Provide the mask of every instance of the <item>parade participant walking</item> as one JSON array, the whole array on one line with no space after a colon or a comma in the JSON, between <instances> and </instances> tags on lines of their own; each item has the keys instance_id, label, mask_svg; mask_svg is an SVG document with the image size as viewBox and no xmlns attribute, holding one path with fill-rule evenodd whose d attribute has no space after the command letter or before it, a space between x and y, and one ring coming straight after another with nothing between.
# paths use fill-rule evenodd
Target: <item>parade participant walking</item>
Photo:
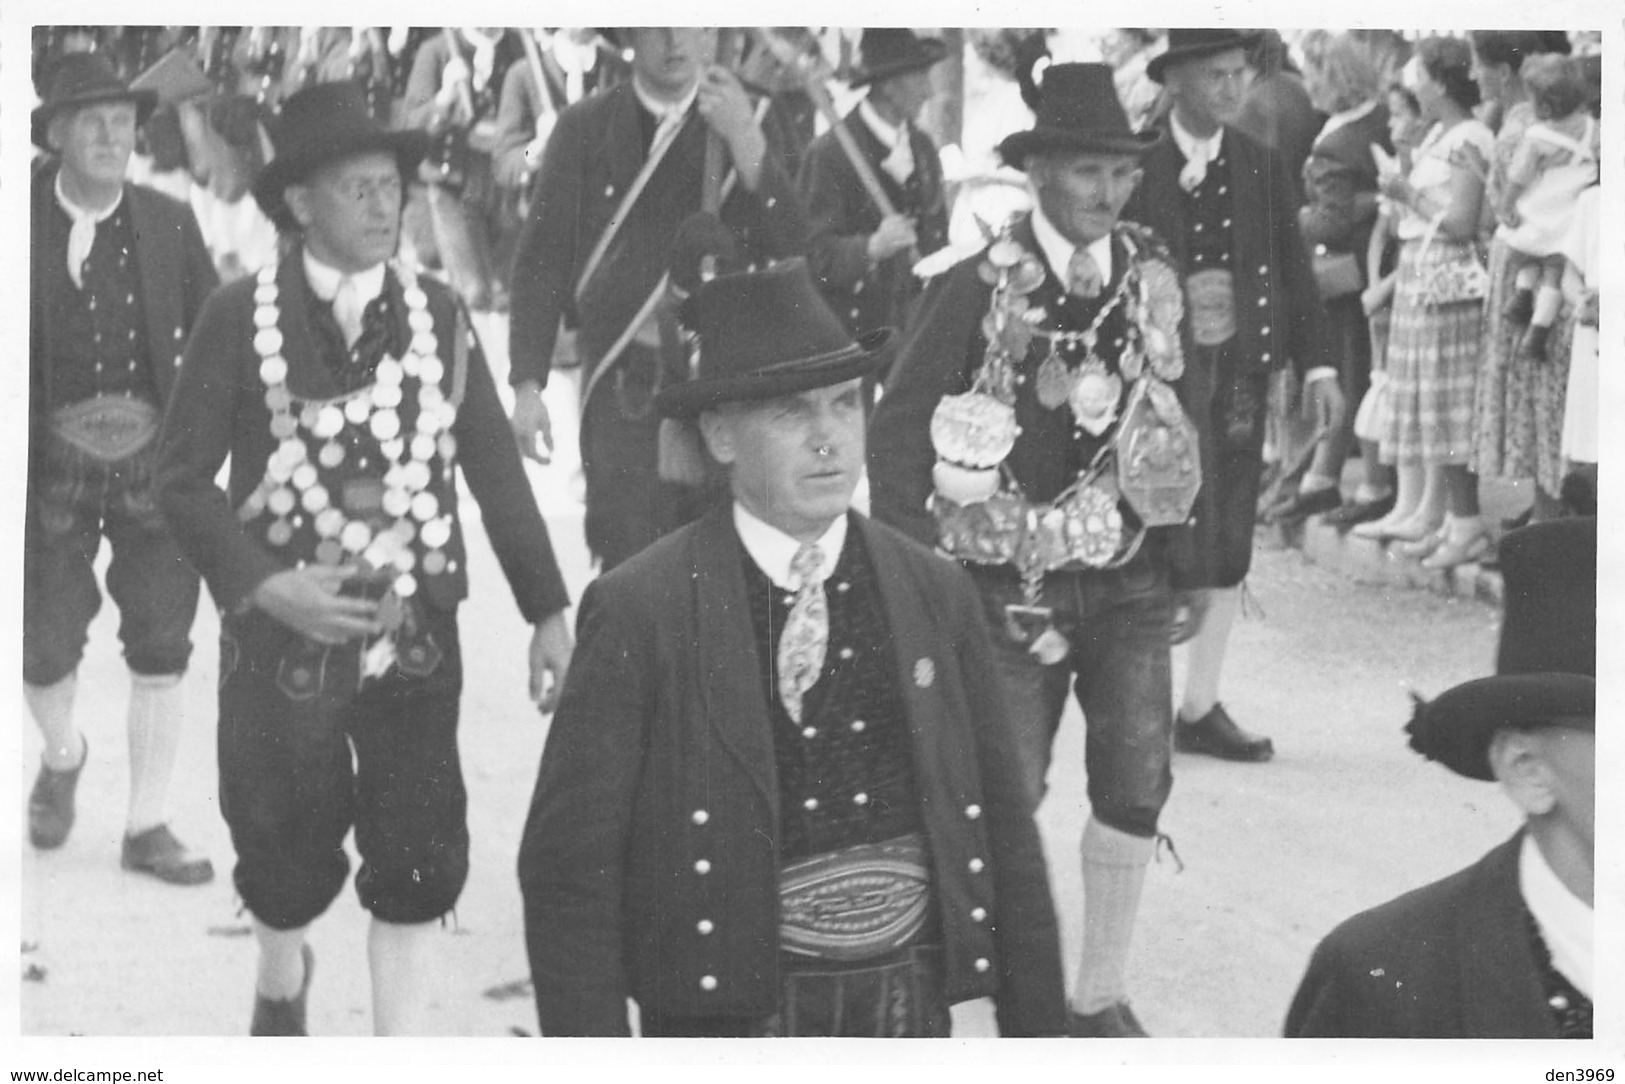
<instances>
[{"instance_id":1,"label":"parade participant walking","mask_svg":"<svg viewBox=\"0 0 1625 1084\"><path fill-rule=\"evenodd\" d=\"M1036 206L982 253L932 281L873 418L869 466L875 515L968 565L994 632L997 667L1028 795L1039 801L1070 684L1084 713L1090 815L1081 843L1085 905L1082 960L1071 1000L1071 1034L1094 1037L1145 1035L1127 1002L1125 969L1147 866L1154 854L1158 817L1172 785L1170 638L1174 611L1173 556L1201 479L1195 436L1174 390L1182 376L1179 279L1166 251L1148 231L1117 218L1140 177L1140 160L1162 137L1131 131L1105 64L1057 64L1044 72L1035 126L1000 143L1004 162L1027 171Z\"/></svg>"},{"instance_id":2,"label":"parade participant walking","mask_svg":"<svg viewBox=\"0 0 1625 1084\"><path fill-rule=\"evenodd\" d=\"M313 957L305 941L308 926L337 897L350 864L342 843L353 823L361 860L356 892L373 917L368 944L376 1032L412 1033L429 998L432 923L455 905L468 873L468 836L456 734L462 670L455 610L468 589L455 474L460 467L521 611L534 628L530 645L531 695L548 709L571 654L563 584L480 349L455 298L442 286L389 261L398 241L402 186L429 143L422 132L390 132L374 124L356 84L334 82L299 92L285 103L279 153L255 185L255 196L285 236L283 261L217 292L206 308L179 374L161 440L159 485L163 508L222 611L219 751L221 804L238 856L233 882L254 920L259 960L251 1035L303 1034ZM213 481L229 453L231 474L225 493Z\"/></svg>"},{"instance_id":3,"label":"parade participant walking","mask_svg":"<svg viewBox=\"0 0 1625 1084\"><path fill-rule=\"evenodd\" d=\"M808 259L827 301L855 336L886 326L905 329L921 288L911 265L946 244L948 222L939 152L930 138L915 125L918 112L931 97L930 68L947 56L947 48L939 39L921 38L904 28L865 29L860 44L859 65L848 82L855 88L868 87L868 95L848 114L843 122L896 211L883 217L833 130L816 137L809 149L797 183L807 204L809 235Z\"/></svg>"},{"instance_id":4,"label":"parade participant walking","mask_svg":"<svg viewBox=\"0 0 1625 1084\"><path fill-rule=\"evenodd\" d=\"M561 320L577 329L584 383L581 447L586 486L586 536L590 550L606 571L697 513L697 490L657 477L658 420L651 399L669 374L662 373L658 315L672 239L682 221L703 207L709 130L719 139L736 180L719 213L754 257L783 257L803 250L806 224L791 182L752 114L750 101L734 74L710 62L717 48L714 28L635 28L626 32L634 50L632 79L563 110L549 139L514 268L509 374L516 394L512 425L522 450L535 457L537 436L551 446L550 423L540 392L548 380Z\"/></svg>"},{"instance_id":5,"label":"parade participant walking","mask_svg":"<svg viewBox=\"0 0 1625 1084\"><path fill-rule=\"evenodd\" d=\"M156 94L132 90L96 55L79 52L57 61L42 103L32 114L33 142L54 154L32 173L31 217L30 445L24 555L24 692L44 741L42 763L29 800L29 840L40 850L62 846L75 822L75 792L89 747L73 718L77 674L91 621L102 603L93 567L104 535L113 551L105 586L120 610L120 636L132 679L127 721L131 777L121 865L174 884L201 884L213 878L210 862L186 849L166 824L166 798L184 722L182 679L188 664L199 585L158 508L153 491L154 439L189 332L217 279L194 218L186 205L124 180L139 126L153 110Z\"/></svg>"},{"instance_id":6,"label":"parade participant walking","mask_svg":"<svg viewBox=\"0 0 1625 1084\"><path fill-rule=\"evenodd\" d=\"M1201 440L1203 486L1195 516L1196 583L1206 588L1205 616L1189 644L1189 665L1174 738L1179 750L1244 761L1266 761L1274 755L1272 741L1236 725L1218 698L1221 673L1251 554L1271 375L1291 363L1304 381L1305 407L1327 431L1339 424L1344 410L1335 367L1319 365L1319 296L1297 220L1297 180L1288 173L1279 155L1232 126L1243 105L1251 34L1217 29L1173 29L1167 50L1150 61L1147 74L1164 85L1173 106L1161 124L1169 137L1145 160L1145 178L1125 216L1148 226L1169 243L1185 279L1187 323L1183 331L1189 351L1186 387Z\"/></svg>"},{"instance_id":7,"label":"parade participant walking","mask_svg":"<svg viewBox=\"0 0 1625 1084\"><path fill-rule=\"evenodd\" d=\"M1595 817L1597 520L1589 516L1541 523L1506 535L1500 549L1507 599L1495 676L1462 683L1430 702L1419 702L1408 729L1412 748L1467 778L1497 782L1526 818L1517 834L1462 871L1355 916L1337 927L1315 950L1285 1021L1287 1037L1468 1038L1592 1038Z\"/></svg>"},{"instance_id":8,"label":"parade participant walking","mask_svg":"<svg viewBox=\"0 0 1625 1084\"><path fill-rule=\"evenodd\" d=\"M794 259L762 272L719 275L685 300L680 317L699 342L697 377L659 393L662 414L697 419L708 449L728 470L733 499L589 585L581 604L579 651L548 739L518 861L533 982L543 1035L627 1035L627 997L637 1000L644 1036L945 1036L951 1002L992 996L1004 1035L1065 1033L1057 934L1044 860L997 685L986 680L995 663L970 584L954 568L848 507L865 464L861 377L883 357L891 333L885 329L855 342L821 300L804 261Z\"/></svg>"}]
</instances>

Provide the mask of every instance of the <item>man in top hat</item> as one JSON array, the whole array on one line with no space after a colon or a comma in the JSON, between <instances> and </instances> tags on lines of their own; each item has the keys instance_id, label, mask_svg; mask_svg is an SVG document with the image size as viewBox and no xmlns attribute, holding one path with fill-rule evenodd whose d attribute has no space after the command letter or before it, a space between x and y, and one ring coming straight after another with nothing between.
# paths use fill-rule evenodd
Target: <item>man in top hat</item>
<instances>
[{"instance_id":1,"label":"man in top hat","mask_svg":"<svg viewBox=\"0 0 1625 1084\"><path fill-rule=\"evenodd\" d=\"M1286 1018L1288 1037L1493 1038L1592 1038L1595 792L1597 520L1586 517L1550 521L1512 532L1500 544L1507 599L1495 676L1462 683L1431 702L1419 701L1408 729L1412 748L1467 778L1498 783L1526 819L1517 833L1468 868L1348 919L1318 944Z\"/></svg>"},{"instance_id":2,"label":"man in top hat","mask_svg":"<svg viewBox=\"0 0 1625 1084\"><path fill-rule=\"evenodd\" d=\"M237 851L234 885L251 915L260 955L251 1035L302 1034L313 962L305 932L340 892L349 866L342 842L353 824L361 863L355 890L373 919L368 944L376 1032L397 1035L417 1030L430 993L432 924L454 907L467 876L469 845L457 741L461 664L455 608L467 591L466 553L458 512L457 467L480 506L483 523L524 618L532 625L530 693L548 711L571 654L564 587L488 370L464 313L449 290L395 262L403 186L426 149L425 135L378 128L356 83L328 83L297 92L284 104L279 153L255 184L255 197L285 236L281 262L221 289L208 303L183 363L161 437L159 486L163 507L222 612L219 748L221 806ZM229 454L231 467L225 492L214 481Z\"/></svg>"},{"instance_id":3,"label":"man in top hat","mask_svg":"<svg viewBox=\"0 0 1625 1084\"><path fill-rule=\"evenodd\" d=\"M904 537L848 509L865 461L861 381L889 346L889 329L854 341L822 300L803 259L760 272L718 275L684 301L680 318L697 340L696 379L661 390L657 408L671 418L696 419L708 450L727 470L733 498L592 583L581 600L578 652L547 742L519 857L528 950L543 1035L627 1035L627 997L637 1000L644 1036L945 1036L952 1002L990 995L1004 1034L1065 1033L1056 929L1043 855L997 688L985 679L994 662L972 589L961 574Z\"/></svg>"},{"instance_id":4,"label":"man in top hat","mask_svg":"<svg viewBox=\"0 0 1625 1084\"><path fill-rule=\"evenodd\" d=\"M1006 227L989 247L931 282L873 419L869 466L875 515L967 566L982 596L1027 792L1034 803L1043 795L1053 739L1072 688L1086 717L1089 818L1081 842L1085 904L1083 953L1071 1000L1071 1033L1087 1037L1144 1036L1126 998L1126 964L1147 865L1155 853L1159 814L1171 787L1171 652L1179 538L1202 475L1195 435L1182 411L1179 278L1158 238L1118 217L1160 135L1131 131L1105 64L1055 64L1044 71L1033 128L1008 137L998 148L1005 162L1027 172L1035 207Z\"/></svg>"},{"instance_id":5,"label":"man in top hat","mask_svg":"<svg viewBox=\"0 0 1625 1084\"><path fill-rule=\"evenodd\" d=\"M862 32L858 65L848 82L855 88L868 87L868 93L843 121L894 210L882 215L833 130L818 136L809 148L797 182L808 210L809 261L826 299L856 336L886 325L905 330L920 287L911 265L946 244L948 222L939 152L930 138L915 125L920 108L932 97L930 69L947 55L945 43L902 28L877 28Z\"/></svg>"},{"instance_id":6,"label":"man in top hat","mask_svg":"<svg viewBox=\"0 0 1625 1084\"><path fill-rule=\"evenodd\" d=\"M716 29L637 27L621 32L620 42L633 47L632 78L563 110L549 138L514 268L509 378L516 390L512 426L522 448L534 456L538 434L550 446L550 424L540 392L548 381L561 322L576 329L583 384L581 448L586 487L585 533L590 550L606 571L697 513L696 491L657 476L658 421L651 399L663 382L686 375L662 372L659 315L673 237L686 216L703 209L719 212L755 260L802 252L806 230L799 199L775 149L766 140L737 77L713 61L718 46ZM735 178L718 207L703 208L708 159Z\"/></svg>"},{"instance_id":7,"label":"man in top hat","mask_svg":"<svg viewBox=\"0 0 1625 1084\"><path fill-rule=\"evenodd\" d=\"M33 142L53 155L31 177L30 444L24 556L24 691L44 741L41 766L29 800L29 839L37 849L62 846L74 824L76 787L89 751L73 717L77 674L89 624L102 603L93 567L103 536L113 550L105 586L120 610L120 637L132 679L127 721L131 778L121 865L178 885L211 881L212 865L180 844L166 823L166 797L184 722L182 681L189 659L199 583L158 509L153 490L154 438L189 333L217 277L193 216L184 205L125 179L138 128L154 108L155 94L128 88L98 55L77 52L60 59L32 120Z\"/></svg>"},{"instance_id":8,"label":"man in top hat","mask_svg":"<svg viewBox=\"0 0 1625 1084\"><path fill-rule=\"evenodd\" d=\"M1144 159L1144 180L1124 215L1151 228L1168 242L1184 278L1186 320L1182 331L1189 369L1187 387L1200 440L1204 480L1195 515L1193 585L1207 588L1195 602L1203 616L1190 642L1188 671L1174 736L1177 749L1241 761L1266 761L1273 756L1273 741L1237 726L1218 699L1219 679L1252 550L1270 376L1290 363L1305 380L1305 409L1335 425L1343 412L1335 368L1320 366L1319 300L1306 247L1297 228L1298 185L1277 154L1233 126L1242 107L1249 74L1247 51L1257 36L1236 30L1175 28L1169 32L1167 49L1147 62L1148 75L1163 85L1172 105L1160 126L1167 138Z\"/></svg>"}]
</instances>

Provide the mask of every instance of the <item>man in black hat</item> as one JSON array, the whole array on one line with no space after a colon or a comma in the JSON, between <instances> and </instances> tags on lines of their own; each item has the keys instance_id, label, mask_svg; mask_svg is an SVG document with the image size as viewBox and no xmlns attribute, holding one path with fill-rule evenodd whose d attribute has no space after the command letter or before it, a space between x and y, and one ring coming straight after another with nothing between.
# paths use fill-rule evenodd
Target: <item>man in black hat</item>
<instances>
[{"instance_id":1,"label":"man in black hat","mask_svg":"<svg viewBox=\"0 0 1625 1084\"><path fill-rule=\"evenodd\" d=\"M833 131L822 133L810 146L797 183L808 207L809 242L808 258L825 298L855 336L887 325L905 330L921 284L911 271L913 263L946 244L948 223L938 147L915 124L920 109L932 96L930 68L947 56L947 48L939 39L919 37L905 28L878 28L862 32L858 65L848 83L855 88L868 87L867 96L845 117L844 124L894 209L883 216Z\"/></svg>"},{"instance_id":2,"label":"man in black hat","mask_svg":"<svg viewBox=\"0 0 1625 1084\"><path fill-rule=\"evenodd\" d=\"M1589 517L1550 521L1512 532L1501 542L1506 608L1495 676L1462 683L1431 702L1419 702L1408 729L1412 748L1467 778L1497 782L1526 818L1518 833L1466 869L1346 920L1318 945L1286 1017L1288 1037L1485 1038L1592 1038L1595 792L1597 520Z\"/></svg>"},{"instance_id":3,"label":"man in black hat","mask_svg":"<svg viewBox=\"0 0 1625 1084\"><path fill-rule=\"evenodd\" d=\"M637 1001L644 1036L945 1036L951 1002L992 996L1003 1034L1062 1034L1065 1026L1055 922L1042 851L997 688L985 679L994 663L973 590L960 573L898 534L848 509L865 461L861 379L882 358L892 333L885 328L855 342L821 299L802 259L756 273L721 274L684 301L680 317L697 341L696 379L661 390L657 407L671 418L696 418L707 448L727 469L733 498L592 583L581 600L579 649L544 754L519 859L529 957L544 1035L627 1035L627 997Z\"/></svg>"},{"instance_id":4,"label":"man in black hat","mask_svg":"<svg viewBox=\"0 0 1625 1084\"><path fill-rule=\"evenodd\" d=\"M1308 254L1297 226L1298 186L1277 154L1235 128L1249 77L1247 51L1257 36L1236 30L1175 28L1169 32L1167 50L1148 61L1147 74L1163 85L1173 106L1161 123L1166 139L1146 157L1144 181L1124 214L1167 240L1184 278L1186 321L1182 330L1190 371L1187 386L1201 442L1204 484L1196 506L1194 583L1207 589L1196 601L1203 616L1190 642L1188 671L1174 739L1179 750L1241 761L1266 761L1273 756L1273 742L1237 726L1218 699L1219 679L1251 554L1271 374L1291 363L1305 380L1305 409L1332 425L1342 416L1335 368L1320 366L1319 302Z\"/></svg>"},{"instance_id":5,"label":"man in black hat","mask_svg":"<svg viewBox=\"0 0 1625 1084\"><path fill-rule=\"evenodd\" d=\"M586 487L585 531L590 550L606 571L697 513L697 490L658 478L658 427L651 398L668 376L661 368L660 314L672 240L685 217L703 209L717 211L756 259L789 256L805 248L805 221L792 182L752 113L752 103L735 75L716 62L716 29L639 27L620 32L633 51L631 80L563 109L547 144L514 268L509 378L516 391L512 427L522 449L533 456L538 435L550 446L550 422L540 393L548 381L561 322L576 329L584 383L580 439ZM708 160L718 165L713 180L735 177L726 195L715 185L719 207L704 208Z\"/></svg>"},{"instance_id":6,"label":"man in black hat","mask_svg":"<svg viewBox=\"0 0 1625 1084\"><path fill-rule=\"evenodd\" d=\"M199 584L159 511L153 493L154 440L188 334L217 279L190 208L125 179L138 127L155 107L154 93L130 90L96 54L78 53L63 57L53 69L43 103L33 111L33 142L53 155L31 177L30 447L25 541L24 688L30 711L44 738L43 760L29 800L29 840L40 850L63 845L74 823L76 786L89 749L73 718L76 678L89 624L102 603L93 568L104 535L113 550L105 586L121 612L120 636L132 678L127 727L132 772L121 865L175 884L201 884L213 879L210 861L187 850L166 825L165 800L184 722L182 678L188 665Z\"/></svg>"},{"instance_id":7,"label":"man in black hat","mask_svg":"<svg viewBox=\"0 0 1625 1084\"><path fill-rule=\"evenodd\" d=\"M1036 207L1007 226L987 249L932 281L873 418L869 465L875 514L968 566L994 629L998 666L1028 793L1035 804L1044 792L1053 739L1072 689L1086 717L1089 818L1081 843L1085 903L1083 956L1071 1001L1073 1035L1144 1036L1126 998L1126 963L1147 865L1154 855L1159 814L1171 787L1171 639L1178 540L1202 476L1195 435L1181 408L1180 288L1177 274L1158 238L1118 217L1160 135L1132 132L1104 63L1048 66L1036 91L1036 124L999 145L1004 161L1026 171Z\"/></svg>"},{"instance_id":8,"label":"man in black hat","mask_svg":"<svg viewBox=\"0 0 1625 1084\"><path fill-rule=\"evenodd\" d=\"M468 838L457 739L461 665L455 607L467 593L466 555L458 513L457 467L480 505L483 524L532 634L530 693L548 711L571 655L564 586L477 341L450 290L395 263L403 184L427 148L423 132L389 132L374 124L358 84L330 82L296 93L284 105L278 155L255 183L255 197L285 236L283 260L214 294L188 347L161 437L159 488L163 507L222 612L219 751L221 804L238 856L234 885L253 917L259 960L251 1035L302 1034L313 961L305 931L340 892L349 866L342 842L353 824L361 860L356 893L373 918L368 940L376 1032L412 1033L428 1003L432 923L454 907L468 874ZM213 481L229 453L231 474L225 492Z\"/></svg>"}]
</instances>

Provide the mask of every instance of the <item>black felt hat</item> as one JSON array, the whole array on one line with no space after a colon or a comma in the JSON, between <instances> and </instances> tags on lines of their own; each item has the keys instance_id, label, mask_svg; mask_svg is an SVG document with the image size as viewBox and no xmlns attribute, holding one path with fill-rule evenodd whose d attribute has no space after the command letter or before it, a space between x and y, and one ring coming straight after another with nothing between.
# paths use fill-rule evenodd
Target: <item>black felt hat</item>
<instances>
[{"instance_id":1,"label":"black felt hat","mask_svg":"<svg viewBox=\"0 0 1625 1084\"><path fill-rule=\"evenodd\" d=\"M997 148L1004 162L1020 170L1029 155L1051 151L1069 151L1142 155L1162 140L1160 130L1134 132L1116 92L1112 69L1104 63L1066 63L1049 65L1032 85L1031 96L1036 98L1034 127L1006 137Z\"/></svg>"},{"instance_id":2,"label":"black felt hat","mask_svg":"<svg viewBox=\"0 0 1625 1084\"><path fill-rule=\"evenodd\" d=\"M1504 587L1504 616L1495 675L1459 684L1432 701L1419 700L1408 727L1411 748L1462 775L1481 780L1493 779L1487 751L1498 729L1560 725L1595 729L1597 522L1596 517L1572 517L1533 525L1505 535L1499 548Z\"/></svg>"},{"instance_id":3,"label":"black felt hat","mask_svg":"<svg viewBox=\"0 0 1625 1084\"><path fill-rule=\"evenodd\" d=\"M697 343L693 380L664 387L656 396L656 408L667 417L691 417L726 402L760 400L834 385L863 376L878 366L893 344L894 331L885 327L855 340L821 296L805 259L796 257L763 270L721 275L701 283L679 308L679 320Z\"/></svg>"},{"instance_id":4,"label":"black felt hat","mask_svg":"<svg viewBox=\"0 0 1625 1084\"><path fill-rule=\"evenodd\" d=\"M296 223L283 198L287 186L305 181L318 167L353 154L377 151L395 154L405 181L410 179L429 147L430 137L422 130L391 130L379 125L370 112L361 86L351 81L319 83L294 94L283 103L280 120L272 139L277 154L261 173L252 188L257 202L279 229L291 229Z\"/></svg>"},{"instance_id":5,"label":"black felt hat","mask_svg":"<svg viewBox=\"0 0 1625 1084\"><path fill-rule=\"evenodd\" d=\"M49 150L48 131L52 119L62 111L92 104L127 101L135 104L137 125L144 123L157 103L158 95L152 90L133 88L120 79L108 61L97 53L71 53L62 57L52 68L47 79L47 89L42 104L34 108L31 115L31 135L34 145Z\"/></svg>"},{"instance_id":6,"label":"black felt hat","mask_svg":"<svg viewBox=\"0 0 1625 1084\"><path fill-rule=\"evenodd\" d=\"M1169 30L1165 50L1149 59L1146 65L1146 75L1159 84L1164 81L1164 72L1168 65L1199 59L1235 49L1250 50L1259 42L1259 32L1228 29L1174 28Z\"/></svg>"},{"instance_id":7,"label":"black felt hat","mask_svg":"<svg viewBox=\"0 0 1625 1084\"><path fill-rule=\"evenodd\" d=\"M854 88L868 85L911 72L930 68L947 56L947 46L941 39L918 36L908 28L870 28L864 30L860 39L857 60L848 74L847 84Z\"/></svg>"}]
</instances>

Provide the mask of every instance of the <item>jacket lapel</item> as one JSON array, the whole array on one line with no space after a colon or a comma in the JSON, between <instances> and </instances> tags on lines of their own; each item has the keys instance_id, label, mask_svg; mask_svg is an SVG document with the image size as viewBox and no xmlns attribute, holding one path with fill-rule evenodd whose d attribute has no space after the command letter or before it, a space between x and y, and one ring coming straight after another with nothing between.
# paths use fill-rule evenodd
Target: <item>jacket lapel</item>
<instances>
[{"instance_id":1,"label":"jacket lapel","mask_svg":"<svg viewBox=\"0 0 1625 1084\"><path fill-rule=\"evenodd\" d=\"M638 174L647 156L638 112L641 108L630 80L609 93L617 95L604 144L608 175L613 183L617 202Z\"/></svg>"},{"instance_id":2,"label":"jacket lapel","mask_svg":"<svg viewBox=\"0 0 1625 1084\"><path fill-rule=\"evenodd\" d=\"M1479 890L1470 894L1460 926L1471 933L1464 937L1460 977L1460 1003L1463 1007L1464 1035L1473 1036L1559 1037L1546 1004L1527 928L1518 877L1522 830L1479 861Z\"/></svg>"},{"instance_id":3,"label":"jacket lapel","mask_svg":"<svg viewBox=\"0 0 1625 1084\"><path fill-rule=\"evenodd\" d=\"M326 399L339 395L341 390L320 358L315 339L310 330L312 314L308 302L309 290L303 273L303 250L295 250L282 259L277 271L278 303L281 311L278 327L283 336L282 354L288 364L287 382L291 392L300 399Z\"/></svg>"}]
</instances>

